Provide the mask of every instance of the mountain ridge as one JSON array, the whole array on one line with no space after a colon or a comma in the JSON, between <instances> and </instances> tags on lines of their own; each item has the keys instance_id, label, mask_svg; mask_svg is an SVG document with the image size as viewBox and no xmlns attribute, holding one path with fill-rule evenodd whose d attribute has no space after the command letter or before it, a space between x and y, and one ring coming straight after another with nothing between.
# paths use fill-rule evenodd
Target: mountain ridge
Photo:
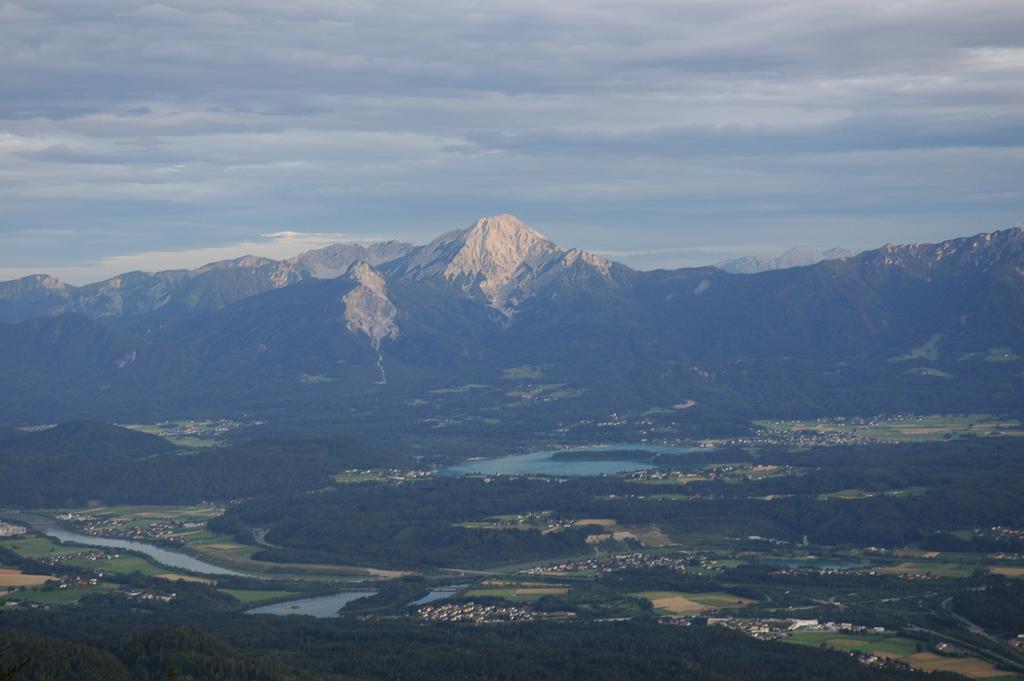
<instances>
[{"instance_id":1,"label":"mountain ridge","mask_svg":"<svg viewBox=\"0 0 1024 681\"><path fill-rule=\"evenodd\" d=\"M353 263L361 261L376 265L405 255L413 246L396 240L365 245L341 243L310 250L282 261L250 255L208 263L192 270L181 269L152 272L133 271L81 286L73 286L46 274L36 274L0 283L0 321L21 321L37 316L51 316L75 312L102 318L126 317L157 312L170 316L180 316L199 311L214 310L247 297L309 279L335 278L346 273Z\"/></svg>"},{"instance_id":2,"label":"mountain ridge","mask_svg":"<svg viewBox=\"0 0 1024 681\"><path fill-rule=\"evenodd\" d=\"M583 414L697 401L687 418L715 409L773 416L909 410L1024 409L1024 230L1016 228L926 245L891 246L804 267L740 275L710 267L640 272L576 249L562 250L533 230L508 221L488 243L490 226L475 224L378 265L356 260L339 278L307 278L226 303L169 316L161 309L127 319L74 313L0 324L0 372L9 388L0 405L5 420L28 414L101 417L116 411L161 413L180 410L289 411L342 419L337 405L351 399L398 420L421 418L402 404L445 404L473 386L510 386L460 404L484 420L502 414L510 399L528 414L548 401ZM520 390L508 376L538 377ZM243 262L223 271L247 271Z\"/></svg>"},{"instance_id":3,"label":"mountain ridge","mask_svg":"<svg viewBox=\"0 0 1024 681\"><path fill-rule=\"evenodd\" d=\"M788 249L778 256L747 256L726 260L716 263L715 267L724 271L736 274L752 274L767 271L812 265L827 260L839 259L853 256L854 252L841 248L835 247L823 250L805 247L794 247Z\"/></svg>"}]
</instances>

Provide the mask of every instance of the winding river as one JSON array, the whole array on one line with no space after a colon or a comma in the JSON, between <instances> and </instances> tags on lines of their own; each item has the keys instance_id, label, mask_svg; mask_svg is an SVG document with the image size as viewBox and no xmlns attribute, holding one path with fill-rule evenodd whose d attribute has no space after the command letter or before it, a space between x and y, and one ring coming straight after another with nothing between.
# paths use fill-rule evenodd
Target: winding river
<instances>
[{"instance_id":1,"label":"winding river","mask_svg":"<svg viewBox=\"0 0 1024 681\"><path fill-rule=\"evenodd\" d=\"M291 600L258 607L245 611L249 615L265 614L282 616L287 615L304 615L319 618L331 618L339 615L339 610L347 604L359 599L375 595L375 591L356 591L352 592L344 592L316 597Z\"/></svg>"},{"instance_id":2,"label":"winding river","mask_svg":"<svg viewBox=\"0 0 1024 681\"><path fill-rule=\"evenodd\" d=\"M103 548L115 548L146 555L156 562L166 566L198 574L213 575L230 575L251 576L200 560L181 552L137 541L94 536L77 533L58 528L47 528L45 534L61 542L65 542Z\"/></svg>"}]
</instances>

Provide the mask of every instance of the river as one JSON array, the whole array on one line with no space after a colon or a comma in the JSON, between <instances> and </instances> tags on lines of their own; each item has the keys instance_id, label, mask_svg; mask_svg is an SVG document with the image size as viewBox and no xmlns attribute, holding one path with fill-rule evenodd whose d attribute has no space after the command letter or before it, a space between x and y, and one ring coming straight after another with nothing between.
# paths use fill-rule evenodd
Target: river
<instances>
[{"instance_id":1,"label":"river","mask_svg":"<svg viewBox=\"0 0 1024 681\"><path fill-rule=\"evenodd\" d=\"M44 531L46 535L60 541L102 548L114 548L146 555L160 564L198 574L213 575L230 575L251 576L200 560L181 552L137 541L94 536L71 532L58 528L49 528Z\"/></svg>"},{"instance_id":2,"label":"river","mask_svg":"<svg viewBox=\"0 0 1024 681\"><path fill-rule=\"evenodd\" d=\"M340 609L350 602L363 598L375 595L375 591L355 591L353 592L344 592L316 597L291 600L258 607L245 611L245 614L265 614L282 616L287 615L305 615L320 618L329 618L338 616Z\"/></svg>"}]
</instances>

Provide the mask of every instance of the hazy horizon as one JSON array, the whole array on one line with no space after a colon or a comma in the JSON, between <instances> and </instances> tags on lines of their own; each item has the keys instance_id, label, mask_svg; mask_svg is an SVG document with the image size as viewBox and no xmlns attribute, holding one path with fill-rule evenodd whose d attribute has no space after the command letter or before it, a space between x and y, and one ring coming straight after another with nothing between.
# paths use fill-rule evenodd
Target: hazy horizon
<instances>
[{"instance_id":1,"label":"hazy horizon","mask_svg":"<svg viewBox=\"0 0 1024 681\"><path fill-rule=\"evenodd\" d=\"M857 250L887 243L928 242L1009 227L1024 218L1019 179L1024 173L1023 6L1007 0L977 4L728 0L720 3L488 3L485 7L405 4L262 3L119 0L39 0L0 7L0 55L8 66L0 98L0 277L43 271L77 282L109 276L111 262L193 266L204 253L297 252L324 235L356 240L391 238L420 242L486 214L513 212L557 242L616 257L635 267L678 267L806 245ZM311 236L297 249L261 235L291 231Z\"/></svg>"}]
</instances>

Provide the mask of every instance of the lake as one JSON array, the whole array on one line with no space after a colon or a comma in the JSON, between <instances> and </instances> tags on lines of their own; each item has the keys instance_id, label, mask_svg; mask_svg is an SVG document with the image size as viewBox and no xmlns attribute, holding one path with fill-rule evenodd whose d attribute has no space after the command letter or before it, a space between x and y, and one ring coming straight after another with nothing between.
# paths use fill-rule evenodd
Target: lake
<instances>
[{"instance_id":1,"label":"lake","mask_svg":"<svg viewBox=\"0 0 1024 681\"><path fill-rule=\"evenodd\" d=\"M701 450L697 447L685 446L636 444L612 444L545 450L517 455L468 461L448 467L440 471L440 475L457 476L474 474L493 475L537 474L556 476L595 476L656 468L652 462L630 460L626 454L621 460L557 460L553 458L557 453L572 452L587 452L642 451L654 454L683 454Z\"/></svg>"},{"instance_id":2,"label":"lake","mask_svg":"<svg viewBox=\"0 0 1024 681\"><path fill-rule=\"evenodd\" d=\"M469 585L465 584L443 587L429 591L426 595L409 603L409 606L418 606L446 599L451 597Z\"/></svg>"},{"instance_id":3,"label":"lake","mask_svg":"<svg viewBox=\"0 0 1024 681\"><path fill-rule=\"evenodd\" d=\"M102 548L114 548L146 555L156 562L169 567L185 570L193 573L211 575L246 575L242 573L214 565L195 558L184 553L137 541L93 536L71 532L58 528L45 529L45 534L60 541Z\"/></svg>"},{"instance_id":4,"label":"lake","mask_svg":"<svg viewBox=\"0 0 1024 681\"><path fill-rule=\"evenodd\" d=\"M354 591L352 592L344 592L316 597L291 600L258 607L245 611L245 614L265 614L281 616L290 615L304 615L319 618L330 618L338 616L339 610L347 604L359 599L375 595L375 591Z\"/></svg>"},{"instance_id":5,"label":"lake","mask_svg":"<svg viewBox=\"0 0 1024 681\"><path fill-rule=\"evenodd\" d=\"M755 562L762 565L795 568L841 570L852 570L876 567L874 563L859 561L850 561L844 562L833 559L824 559L810 558L806 559L764 558L758 557Z\"/></svg>"}]
</instances>

